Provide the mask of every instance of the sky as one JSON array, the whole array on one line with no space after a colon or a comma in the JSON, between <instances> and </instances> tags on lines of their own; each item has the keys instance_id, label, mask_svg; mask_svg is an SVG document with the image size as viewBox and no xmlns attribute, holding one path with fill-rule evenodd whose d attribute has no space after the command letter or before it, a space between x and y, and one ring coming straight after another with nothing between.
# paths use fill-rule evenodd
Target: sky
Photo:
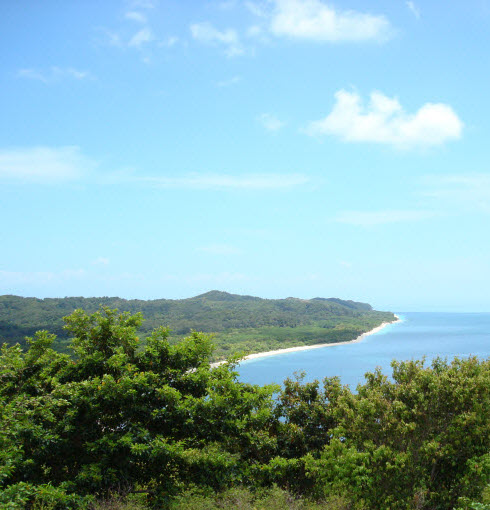
<instances>
[{"instance_id":1,"label":"sky","mask_svg":"<svg viewBox=\"0 0 490 510\"><path fill-rule=\"evenodd\" d=\"M489 171L490 107L489 38L490 2L483 0L452 1L356 0L115 0L82 2L5 0L0 7L0 244L0 294L43 297L84 296L115 296L144 299L189 297L214 289L269 298L337 297L368 302L378 309L401 311L490 311L490 175Z\"/></svg>"}]
</instances>

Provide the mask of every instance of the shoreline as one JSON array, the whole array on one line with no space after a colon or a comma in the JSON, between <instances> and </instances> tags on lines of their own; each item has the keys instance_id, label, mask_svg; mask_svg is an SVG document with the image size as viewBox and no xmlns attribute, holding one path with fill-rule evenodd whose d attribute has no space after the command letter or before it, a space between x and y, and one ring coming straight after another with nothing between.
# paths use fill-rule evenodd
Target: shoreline
<instances>
[{"instance_id":1,"label":"shoreline","mask_svg":"<svg viewBox=\"0 0 490 510\"><path fill-rule=\"evenodd\" d=\"M384 322L378 326L360 335L353 340L331 343L326 343L302 346L292 347L250 354L244 357L239 363L248 360L288 353L336 346L357 343L361 342L365 338L378 332L385 328L388 325L398 323L403 321L395 313L396 320L391 322ZM227 362L224 360L216 362L210 364L212 368L216 367Z\"/></svg>"}]
</instances>

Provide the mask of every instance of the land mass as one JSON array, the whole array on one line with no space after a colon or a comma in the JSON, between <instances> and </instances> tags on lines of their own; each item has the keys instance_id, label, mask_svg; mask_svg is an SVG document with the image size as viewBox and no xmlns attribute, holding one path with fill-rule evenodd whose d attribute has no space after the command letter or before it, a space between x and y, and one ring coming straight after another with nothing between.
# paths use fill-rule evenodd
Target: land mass
<instances>
[{"instance_id":1,"label":"land mass","mask_svg":"<svg viewBox=\"0 0 490 510\"><path fill-rule=\"evenodd\" d=\"M141 312L145 320L140 330L140 337L144 340L155 327L166 326L171 330L170 341L175 344L193 330L212 333L215 346L215 359L222 359L237 352L248 354L298 347L351 341L386 322L394 322L397 318L393 313L373 310L369 304L335 298L315 298L306 300L296 298L270 299L232 294L215 290L187 299L128 300L116 297L95 297L91 298L75 297L36 299L10 295L0 296L0 341L10 344L19 343L22 347L26 347L26 339L39 330L47 330L57 335L55 349L66 352L70 336L64 328L63 317L80 308L89 313L95 312L102 306L132 313Z\"/></svg>"}]
</instances>

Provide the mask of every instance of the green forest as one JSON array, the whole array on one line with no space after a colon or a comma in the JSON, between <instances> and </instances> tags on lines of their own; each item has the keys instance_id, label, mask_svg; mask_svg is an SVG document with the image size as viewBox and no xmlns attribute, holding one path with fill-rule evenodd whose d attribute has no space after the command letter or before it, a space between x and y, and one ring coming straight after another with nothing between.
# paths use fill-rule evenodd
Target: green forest
<instances>
[{"instance_id":1,"label":"green forest","mask_svg":"<svg viewBox=\"0 0 490 510\"><path fill-rule=\"evenodd\" d=\"M106 510L183 509L273 509L386 510L430 509L489 510L490 472L490 362L473 358L449 361L437 359L427 366L423 361L393 362L391 379L378 371L366 374L365 382L354 390L342 385L337 377L305 383L300 373L280 386L259 386L239 382L236 370L237 357L213 368L213 344L208 334L193 332L177 343L171 345L166 327L155 328L141 347L142 315L105 308L91 314L79 309L64 319L73 356L53 350L57 336L42 330L27 340L26 348L4 344L0 357L0 508L44 510L79 509Z\"/></svg>"},{"instance_id":2,"label":"green forest","mask_svg":"<svg viewBox=\"0 0 490 510\"><path fill-rule=\"evenodd\" d=\"M40 299L6 295L0 297L0 341L26 346L25 338L40 330L46 330L58 336L53 347L61 352L69 353L70 332L64 328L63 317L77 309L82 309L89 313L95 313L101 305L131 313L142 313L145 318L139 332L142 341L157 327L166 326L169 330L169 341L174 344L193 331L212 333L215 349L213 355L215 359L222 359L238 352L251 353L290 347L351 340L384 322L395 321L393 313L374 311L368 304L331 298L316 298L308 300L293 298L273 300L249 296L241 296L218 291L212 291L192 298L179 300L127 300L115 297L88 298L76 297Z\"/></svg>"}]
</instances>

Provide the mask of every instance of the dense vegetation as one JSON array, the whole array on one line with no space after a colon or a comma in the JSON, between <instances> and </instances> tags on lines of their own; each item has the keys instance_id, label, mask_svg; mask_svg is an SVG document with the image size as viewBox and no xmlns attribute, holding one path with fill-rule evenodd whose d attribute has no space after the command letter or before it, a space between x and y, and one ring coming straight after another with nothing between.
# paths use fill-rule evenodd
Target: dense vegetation
<instances>
[{"instance_id":1,"label":"dense vegetation","mask_svg":"<svg viewBox=\"0 0 490 510\"><path fill-rule=\"evenodd\" d=\"M104 508L103 500L118 494L127 494L127 508L213 509L217 508L366 509L489 509L480 501L490 480L490 362L473 358L448 362L436 359L429 368L422 361L394 362L392 381L379 372L367 374L365 383L354 393L335 378L304 384L300 378L286 381L283 388L239 383L232 360L218 367L211 367L212 344L205 334L195 333L173 346L164 327L154 330L141 350L137 335L142 316L105 309L90 315L79 309L66 319L75 358L52 350L54 335L40 331L30 340L26 352L18 346L4 346L0 358L0 509L63 509L88 507L98 498L95 508Z\"/></svg>"},{"instance_id":2,"label":"dense vegetation","mask_svg":"<svg viewBox=\"0 0 490 510\"><path fill-rule=\"evenodd\" d=\"M169 342L174 343L195 330L214 334L215 357L224 358L237 351L258 352L294 346L336 342L350 340L385 321L394 321L393 313L375 311L367 304L333 298L304 300L292 298L277 300L263 299L256 297L235 295L217 291L212 291L194 298L179 300L126 300L119 298L83 298L79 297L46 299L26 298L8 295L0 296L0 339L11 344L18 343L25 348L25 337L33 335L36 331L45 329L58 336L54 347L61 352L67 352L70 332L63 328L63 317L79 308L89 313L95 313L101 305L133 313L142 313L146 320L140 331L140 335L143 340L157 327L165 326L170 329Z\"/></svg>"}]
</instances>

